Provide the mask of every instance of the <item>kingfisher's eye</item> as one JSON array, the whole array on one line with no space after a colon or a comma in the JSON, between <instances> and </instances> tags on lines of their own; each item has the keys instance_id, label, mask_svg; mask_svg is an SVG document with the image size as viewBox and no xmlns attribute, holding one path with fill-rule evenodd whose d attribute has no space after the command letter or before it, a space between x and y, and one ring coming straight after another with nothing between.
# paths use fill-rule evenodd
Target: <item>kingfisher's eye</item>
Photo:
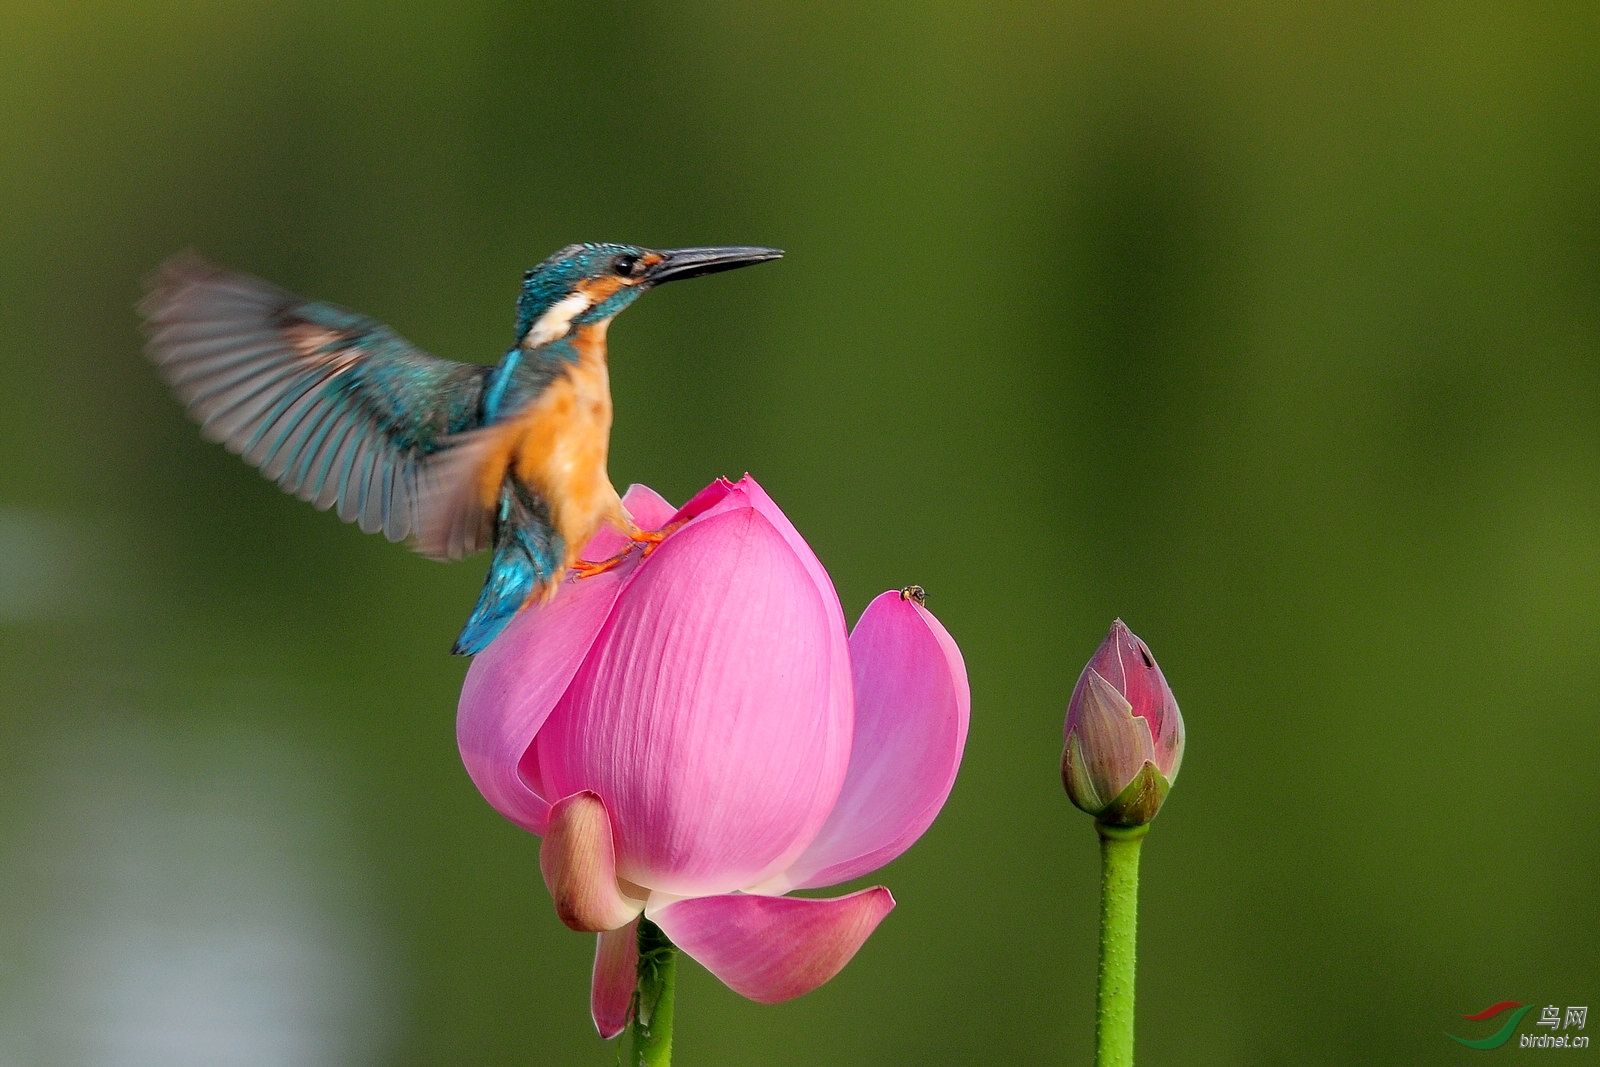
<instances>
[{"instance_id":1,"label":"kingfisher's eye","mask_svg":"<svg viewBox=\"0 0 1600 1067\"><path fill-rule=\"evenodd\" d=\"M633 277L638 273L639 263L638 257L628 254L623 254L616 257L613 262L613 270L619 275L625 277Z\"/></svg>"}]
</instances>

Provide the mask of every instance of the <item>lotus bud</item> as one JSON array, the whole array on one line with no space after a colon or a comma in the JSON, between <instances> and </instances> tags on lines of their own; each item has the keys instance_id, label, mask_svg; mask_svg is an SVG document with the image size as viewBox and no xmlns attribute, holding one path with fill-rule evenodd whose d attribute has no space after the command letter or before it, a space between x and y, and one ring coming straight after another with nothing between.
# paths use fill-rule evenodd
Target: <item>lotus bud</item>
<instances>
[{"instance_id":1,"label":"lotus bud","mask_svg":"<svg viewBox=\"0 0 1600 1067\"><path fill-rule=\"evenodd\" d=\"M1155 818L1178 771L1184 747L1184 728L1176 700L1147 646L1118 618L1080 676L1070 699L1065 725L1062 777L1072 803L1109 826L1141 826Z\"/></svg>"}]
</instances>

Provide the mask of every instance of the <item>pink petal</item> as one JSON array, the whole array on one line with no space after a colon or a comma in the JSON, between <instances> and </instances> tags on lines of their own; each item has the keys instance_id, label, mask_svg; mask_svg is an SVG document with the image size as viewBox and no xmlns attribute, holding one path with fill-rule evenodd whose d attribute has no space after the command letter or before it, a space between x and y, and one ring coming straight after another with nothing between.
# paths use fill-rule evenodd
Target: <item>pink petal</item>
<instances>
[{"instance_id":1,"label":"pink petal","mask_svg":"<svg viewBox=\"0 0 1600 1067\"><path fill-rule=\"evenodd\" d=\"M598 934L591 989L591 1014L600 1036L608 1040L620 1033L628 1023L632 996L636 986L638 956L637 949L638 921L636 917L628 925Z\"/></svg>"},{"instance_id":2,"label":"pink petal","mask_svg":"<svg viewBox=\"0 0 1600 1067\"><path fill-rule=\"evenodd\" d=\"M718 477L688 501L678 512L674 519L697 517L705 513L726 497L733 487L733 483L722 477Z\"/></svg>"},{"instance_id":3,"label":"pink petal","mask_svg":"<svg viewBox=\"0 0 1600 1067\"><path fill-rule=\"evenodd\" d=\"M534 751L549 796L591 790L604 799L615 835L619 874L635 884L687 897L744 888L787 867L817 832L833 806L849 760L852 706L847 643L804 563L766 517L730 492L722 502L736 505L701 516L667 539L638 570L560 705L539 734Z\"/></svg>"},{"instance_id":4,"label":"pink petal","mask_svg":"<svg viewBox=\"0 0 1600 1067\"><path fill-rule=\"evenodd\" d=\"M623 495L623 503L637 524L645 529L654 530L666 525L672 521L677 509L652 488L634 482Z\"/></svg>"},{"instance_id":5,"label":"pink petal","mask_svg":"<svg viewBox=\"0 0 1600 1067\"><path fill-rule=\"evenodd\" d=\"M522 611L490 646L474 658L465 679L458 707L457 737L462 759L470 776L484 797L509 820L535 833L543 833L550 805L536 781L526 781L518 767L531 743L582 663L638 561L632 560L613 570L587 579L566 582L551 603Z\"/></svg>"},{"instance_id":6,"label":"pink petal","mask_svg":"<svg viewBox=\"0 0 1600 1067\"><path fill-rule=\"evenodd\" d=\"M931 823L949 795L960 763L969 724L970 694L963 660L956 644L936 618L915 601L891 590L879 596L867 607L850 638L856 710L854 742L847 779L828 822L796 864L763 890L831 885L863 875L892 860L918 839Z\"/></svg>"},{"instance_id":7,"label":"pink petal","mask_svg":"<svg viewBox=\"0 0 1600 1067\"><path fill-rule=\"evenodd\" d=\"M623 503L636 524L643 530L657 530L671 522L675 515L675 509L665 499L648 487L634 483L623 496ZM618 554L631 544L628 538L608 525L603 527L584 547L579 558L591 561L601 561Z\"/></svg>"},{"instance_id":8,"label":"pink petal","mask_svg":"<svg viewBox=\"0 0 1600 1067\"><path fill-rule=\"evenodd\" d=\"M606 810L600 798L590 791L563 798L551 806L546 833L540 851L540 868L562 923L579 932L599 932L619 928L634 920L643 909L644 902L623 897L617 882L612 835Z\"/></svg>"},{"instance_id":9,"label":"pink petal","mask_svg":"<svg viewBox=\"0 0 1600 1067\"><path fill-rule=\"evenodd\" d=\"M670 904L649 915L676 944L737 993L760 1003L776 1003L807 993L829 980L849 961L895 903L887 887L878 886L830 900L736 894L691 898Z\"/></svg>"},{"instance_id":10,"label":"pink petal","mask_svg":"<svg viewBox=\"0 0 1600 1067\"><path fill-rule=\"evenodd\" d=\"M840 629L845 629L843 613L831 580L813 551L788 518L752 476L747 473L736 484L720 477L698 493L679 510L672 520L709 518L727 511L749 507L761 513L783 537L806 567L814 582L832 607L832 612Z\"/></svg>"},{"instance_id":11,"label":"pink petal","mask_svg":"<svg viewBox=\"0 0 1600 1067\"><path fill-rule=\"evenodd\" d=\"M846 632L844 615L831 579L814 552L786 516L771 499L760 485L747 473L732 489L744 494L754 508L771 522L773 526L786 540L807 569L830 608L835 626L842 632Z\"/></svg>"}]
</instances>

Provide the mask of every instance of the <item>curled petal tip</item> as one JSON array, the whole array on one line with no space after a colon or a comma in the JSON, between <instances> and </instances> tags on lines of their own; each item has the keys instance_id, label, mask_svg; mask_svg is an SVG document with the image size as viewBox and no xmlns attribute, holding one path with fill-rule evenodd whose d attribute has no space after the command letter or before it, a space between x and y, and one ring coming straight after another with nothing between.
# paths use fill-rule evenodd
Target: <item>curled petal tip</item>
<instances>
[{"instance_id":1,"label":"curled petal tip","mask_svg":"<svg viewBox=\"0 0 1600 1067\"><path fill-rule=\"evenodd\" d=\"M609 931L630 923L643 910L643 902L625 898L618 887L612 834L609 819L601 799L593 792L581 792L562 799L551 807L548 827L540 851L540 867L561 921L571 929L584 932Z\"/></svg>"}]
</instances>

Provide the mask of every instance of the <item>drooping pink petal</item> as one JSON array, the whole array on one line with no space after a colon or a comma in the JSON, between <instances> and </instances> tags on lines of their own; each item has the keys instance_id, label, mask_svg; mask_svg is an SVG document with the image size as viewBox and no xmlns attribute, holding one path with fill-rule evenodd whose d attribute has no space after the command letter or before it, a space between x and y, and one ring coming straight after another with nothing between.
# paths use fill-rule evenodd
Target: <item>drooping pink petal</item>
<instances>
[{"instance_id":1,"label":"drooping pink petal","mask_svg":"<svg viewBox=\"0 0 1600 1067\"><path fill-rule=\"evenodd\" d=\"M537 783L526 781L518 766L532 741L577 672L638 561L631 560L616 569L578 581L565 583L552 602L520 612L494 642L474 659L466 675L458 707L457 738L464 765L481 793L507 819L535 833L543 834L550 805Z\"/></svg>"},{"instance_id":2,"label":"drooping pink petal","mask_svg":"<svg viewBox=\"0 0 1600 1067\"><path fill-rule=\"evenodd\" d=\"M844 967L895 903L887 887L878 886L839 898L817 899L733 894L684 899L650 912L649 916L674 943L737 993L760 1003L776 1003L807 993L826 982Z\"/></svg>"},{"instance_id":3,"label":"drooping pink petal","mask_svg":"<svg viewBox=\"0 0 1600 1067\"><path fill-rule=\"evenodd\" d=\"M651 488L633 483L622 497L624 506L637 525L644 530L656 530L665 526L673 519L676 509ZM581 559L598 562L610 558L628 547L631 542L623 534L608 525L603 527L584 547L580 555Z\"/></svg>"},{"instance_id":4,"label":"drooping pink petal","mask_svg":"<svg viewBox=\"0 0 1600 1067\"><path fill-rule=\"evenodd\" d=\"M638 954L637 949L638 921L636 917L632 923L598 934L591 989L591 1014L600 1036L608 1040L620 1033L627 1025L631 1000L637 981Z\"/></svg>"},{"instance_id":5,"label":"drooping pink petal","mask_svg":"<svg viewBox=\"0 0 1600 1067\"><path fill-rule=\"evenodd\" d=\"M665 541L638 570L559 706L545 724L534 746L541 781L553 796L591 789L604 799L615 836L619 874L633 883L679 895L722 893L749 886L788 866L821 827L838 793L849 760L852 702L847 644L806 567L784 538L760 512L746 504L697 518Z\"/></svg>"},{"instance_id":6,"label":"drooping pink petal","mask_svg":"<svg viewBox=\"0 0 1600 1067\"><path fill-rule=\"evenodd\" d=\"M794 865L762 890L832 885L875 870L903 852L928 828L948 797L960 764L969 723L970 695L963 659L954 641L935 617L914 600L892 591L880 595L867 607L850 638L856 715L853 749L845 785L826 825Z\"/></svg>"},{"instance_id":7,"label":"drooping pink petal","mask_svg":"<svg viewBox=\"0 0 1600 1067\"><path fill-rule=\"evenodd\" d=\"M559 800L551 806L546 833L540 849L540 868L562 923L579 932L599 932L614 929L631 922L643 910L644 902L623 897L617 882L612 834L605 806L593 792L581 792Z\"/></svg>"}]
</instances>

